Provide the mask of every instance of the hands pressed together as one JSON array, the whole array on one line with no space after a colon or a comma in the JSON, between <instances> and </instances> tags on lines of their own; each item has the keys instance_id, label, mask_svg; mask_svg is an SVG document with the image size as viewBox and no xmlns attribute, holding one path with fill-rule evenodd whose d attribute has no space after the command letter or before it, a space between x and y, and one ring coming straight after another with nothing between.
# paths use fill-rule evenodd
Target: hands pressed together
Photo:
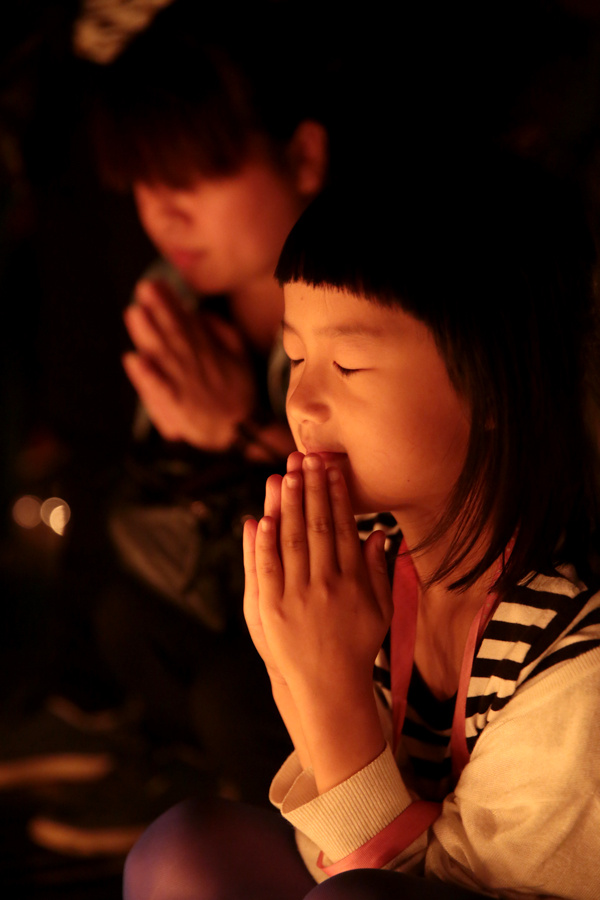
<instances>
[{"instance_id":1,"label":"hands pressed together","mask_svg":"<svg viewBox=\"0 0 600 900\"><path fill-rule=\"evenodd\" d=\"M320 456L294 453L289 457L287 474L282 478L273 474L267 482L264 519L247 521L244 533L244 559L246 572L245 615L250 634L269 672L275 698L304 766L312 765L320 793L337 784L373 760L383 750L384 742L373 694L372 681L373 665L392 617L392 601L384 553L384 534L375 531L361 547L346 485L342 473L335 466L326 470Z\"/></svg>"},{"instance_id":2,"label":"hands pressed together","mask_svg":"<svg viewBox=\"0 0 600 900\"><path fill-rule=\"evenodd\" d=\"M223 451L235 441L238 424L251 416L255 403L255 378L244 344L236 328L212 313L185 310L167 283L145 279L137 285L136 303L127 308L124 315L125 323L136 350L124 355L123 362L127 374L156 428L166 440L183 441L205 451Z\"/></svg>"},{"instance_id":3,"label":"hands pressed together","mask_svg":"<svg viewBox=\"0 0 600 900\"><path fill-rule=\"evenodd\" d=\"M273 474L267 481L264 518L246 522L244 534L245 593L244 610L251 637L269 672L276 702L304 766L313 766L319 792L329 789L372 761L383 750L384 742L372 689L373 664L391 622L392 602L383 548L385 536L377 531L361 546L343 474L335 466L327 470L319 456L290 455L285 478ZM124 356L124 367L154 425L166 440L184 441L206 451L223 451L235 441L238 424L250 417L255 403L254 375L242 340L235 328L213 314L186 311L164 283L145 280L138 285L135 304L127 309L124 319L136 350Z\"/></svg>"}]
</instances>

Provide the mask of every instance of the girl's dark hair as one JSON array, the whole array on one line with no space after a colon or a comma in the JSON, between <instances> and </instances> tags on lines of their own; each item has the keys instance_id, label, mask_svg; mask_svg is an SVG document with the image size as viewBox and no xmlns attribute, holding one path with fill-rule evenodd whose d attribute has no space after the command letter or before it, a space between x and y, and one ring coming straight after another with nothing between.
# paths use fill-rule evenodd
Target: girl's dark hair
<instances>
[{"instance_id":1,"label":"girl's dark hair","mask_svg":"<svg viewBox=\"0 0 600 900\"><path fill-rule=\"evenodd\" d=\"M134 180L156 181L176 187L185 187L195 175L227 175L239 168L257 139L262 141L276 162L283 163L283 153L298 124L307 117L323 121L327 99L325 61L321 67L317 44L307 51L294 2L222 0L215 4L200 3L196 0L176 0L157 15L150 26L137 36L111 65L89 67L92 84L91 131L102 179L115 188L128 190Z\"/></svg>"},{"instance_id":2,"label":"girl's dark hair","mask_svg":"<svg viewBox=\"0 0 600 900\"><path fill-rule=\"evenodd\" d=\"M437 161L434 167L414 161L397 166L402 175L367 188L338 185L329 187L306 210L286 240L275 275L282 284L295 281L344 289L382 305L398 304L430 327L456 389L470 402L472 421L465 464L443 516L421 549L452 529L453 540L432 581L454 577L453 588L468 587L501 557L504 565L496 586L503 588L566 560L588 567L597 540L598 508L594 469L597 453L589 425L589 399L594 390L592 371L598 350L596 317L592 289L595 250L580 201L575 190L529 163L494 150L470 159ZM465 572L466 559L484 533L488 539L482 557ZM514 537L511 553L504 552Z\"/></svg>"}]
</instances>

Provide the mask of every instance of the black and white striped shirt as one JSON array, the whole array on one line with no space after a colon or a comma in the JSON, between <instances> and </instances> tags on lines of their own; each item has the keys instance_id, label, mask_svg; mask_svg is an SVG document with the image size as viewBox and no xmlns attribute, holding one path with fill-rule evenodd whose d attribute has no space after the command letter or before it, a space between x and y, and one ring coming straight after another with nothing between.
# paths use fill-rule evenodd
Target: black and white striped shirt
<instances>
[{"instance_id":1,"label":"black and white striped shirt","mask_svg":"<svg viewBox=\"0 0 600 900\"><path fill-rule=\"evenodd\" d=\"M526 584L518 586L498 604L486 628L473 662L467 697L465 729L468 751L472 752L484 728L495 719L523 684L555 667L600 646L600 591L581 583L572 567L563 566L551 573L537 576ZM409 756L415 787L423 799L442 800L451 788L451 768L450 741L456 696L442 701L433 695L417 670L413 668L402 740L402 752ZM389 710L392 704L388 655L385 645L377 660L374 675L376 689ZM391 517L384 516L358 522L359 531L370 532L374 524L388 532L389 556L395 559L400 543L400 535Z\"/></svg>"}]
</instances>

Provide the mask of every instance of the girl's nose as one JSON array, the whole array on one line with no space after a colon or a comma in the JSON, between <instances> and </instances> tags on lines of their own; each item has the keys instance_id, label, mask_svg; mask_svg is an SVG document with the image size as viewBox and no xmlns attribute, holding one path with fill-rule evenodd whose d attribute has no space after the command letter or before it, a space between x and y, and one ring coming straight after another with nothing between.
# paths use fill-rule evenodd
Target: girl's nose
<instances>
[{"instance_id":1,"label":"girl's nose","mask_svg":"<svg viewBox=\"0 0 600 900\"><path fill-rule=\"evenodd\" d=\"M292 419L298 424L309 421L318 424L326 422L330 415L330 408L326 398L324 387L317 373L309 375L305 370L294 384L293 378L288 392L286 405L288 417Z\"/></svg>"}]
</instances>

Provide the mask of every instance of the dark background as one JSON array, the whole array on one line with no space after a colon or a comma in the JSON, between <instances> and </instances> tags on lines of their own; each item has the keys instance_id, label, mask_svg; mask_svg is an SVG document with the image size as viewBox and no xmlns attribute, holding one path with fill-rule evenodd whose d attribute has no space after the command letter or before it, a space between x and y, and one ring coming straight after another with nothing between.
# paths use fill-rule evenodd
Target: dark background
<instances>
[{"instance_id":1,"label":"dark background","mask_svg":"<svg viewBox=\"0 0 600 900\"><path fill-rule=\"evenodd\" d=\"M134 397L119 363L126 341L121 315L137 277L152 257L152 250L139 227L130 198L109 193L98 184L85 126L86 96L85 65L72 53L71 30L80 4L47 0L14 0L3 5L0 28L0 446L0 755L4 717L24 714L66 678L74 678L74 691L94 685L86 603L109 573L111 560L104 533L104 507L128 445ZM596 229L600 187L600 1L580 0L437 4L419 0L414 4L369 4L349 21L347 5L319 3L314 14L315 39L329 41L343 73L337 151L348 167L368 173L379 146L393 161L404 140L420 135L441 155L447 145L492 134L582 184ZM17 896L119 898L121 860L80 861L36 850L24 837L29 805L25 797L0 793L0 884ZM71 508L71 519L63 538L41 524L27 531L12 520L13 501L25 494L62 497Z\"/></svg>"}]
</instances>

